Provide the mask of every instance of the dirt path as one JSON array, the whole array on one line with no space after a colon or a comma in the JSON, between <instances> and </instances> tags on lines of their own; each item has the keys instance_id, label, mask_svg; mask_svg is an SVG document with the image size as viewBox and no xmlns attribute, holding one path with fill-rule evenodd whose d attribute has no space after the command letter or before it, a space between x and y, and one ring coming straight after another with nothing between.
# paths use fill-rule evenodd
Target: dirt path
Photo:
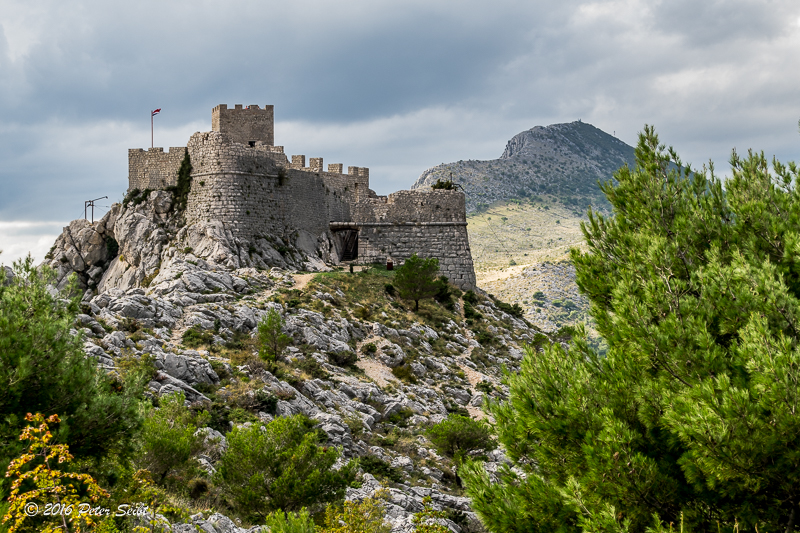
<instances>
[{"instance_id":1,"label":"dirt path","mask_svg":"<svg viewBox=\"0 0 800 533\"><path fill-rule=\"evenodd\" d=\"M295 286L292 288L300 290L304 289L309 282L313 279L316 274L312 273L307 274L293 274L292 276L295 281Z\"/></svg>"}]
</instances>

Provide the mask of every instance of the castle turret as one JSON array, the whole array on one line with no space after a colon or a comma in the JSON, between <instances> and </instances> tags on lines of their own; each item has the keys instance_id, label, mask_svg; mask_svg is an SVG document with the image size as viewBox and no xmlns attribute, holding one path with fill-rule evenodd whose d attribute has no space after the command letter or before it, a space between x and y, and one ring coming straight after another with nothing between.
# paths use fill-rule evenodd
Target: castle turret
<instances>
[{"instance_id":1,"label":"castle turret","mask_svg":"<svg viewBox=\"0 0 800 533\"><path fill-rule=\"evenodd\" d=\"M228 109L227 104L221 104L212 109L212 130L218 132L226 134L236 143L253 146L259 142L270 146L274 146L274 110L273 105L265 105L263 109L256 105L251 105L244 107L240 104L236 104L234 109Z\"/></svg>"}]
</instances>

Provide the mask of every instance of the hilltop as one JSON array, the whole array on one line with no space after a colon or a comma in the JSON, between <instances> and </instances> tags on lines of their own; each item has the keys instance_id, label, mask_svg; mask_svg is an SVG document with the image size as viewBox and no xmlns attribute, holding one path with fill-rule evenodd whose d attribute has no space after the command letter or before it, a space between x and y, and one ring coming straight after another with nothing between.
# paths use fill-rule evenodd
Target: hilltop
<instances>
[{"instance_id":1,"label":"hilltop","mask_svg":"<svg viewBox=\"0 0 800 533\"><path fill-rule=\"evenodd\" d=\"M549 195L577 212L585 211L589 204L604 210L608 205L597 184L611 179L615 171L624 164L635 164L634 148L588 123L577 121L570 123L537 126L514 136L498 159L482 161L470 160L443 164L424 171L413 185L412 189L427 188L440 179L445 180L451 179L465 190L468 212L484 209L495 202L534 196Z\"/></svg>"}]
</instances>

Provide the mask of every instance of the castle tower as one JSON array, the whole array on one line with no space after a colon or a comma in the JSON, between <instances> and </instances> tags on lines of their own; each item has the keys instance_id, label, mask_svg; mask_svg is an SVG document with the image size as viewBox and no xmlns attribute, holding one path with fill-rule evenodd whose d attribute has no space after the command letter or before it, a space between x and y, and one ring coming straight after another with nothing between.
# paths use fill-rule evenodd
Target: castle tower
<instances>
[{"instance_id":1,"label":"castle tower","mask_svg":"<svg viewBox=\"0 0 800 533\"><path fill-rule=\"evenodd\" d=\"M251 105L243 108L242 104L236 104L234 109L229 109L225 103L212 108L212 130L229 135L233 142L253 146L259 142L270 146L274 146L274 112L273 105L265 105L263 109L256 105Z\"/></svg>"}]
</instances>

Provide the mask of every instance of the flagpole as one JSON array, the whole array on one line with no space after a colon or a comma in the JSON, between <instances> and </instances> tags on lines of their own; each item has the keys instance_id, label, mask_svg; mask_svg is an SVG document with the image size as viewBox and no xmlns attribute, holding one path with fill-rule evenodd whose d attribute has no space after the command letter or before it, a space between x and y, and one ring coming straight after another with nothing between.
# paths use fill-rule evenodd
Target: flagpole
<instances>
[{"instance_id":1,"label":"flagpole","mask_svg":"<svg viewBox=\"0 0 800 533\"><path fill-rule=\"evenodd\" d=\"M151 109L151 150L154 146L153 127L153 112Z\"/></svg>"}]
</instances>

